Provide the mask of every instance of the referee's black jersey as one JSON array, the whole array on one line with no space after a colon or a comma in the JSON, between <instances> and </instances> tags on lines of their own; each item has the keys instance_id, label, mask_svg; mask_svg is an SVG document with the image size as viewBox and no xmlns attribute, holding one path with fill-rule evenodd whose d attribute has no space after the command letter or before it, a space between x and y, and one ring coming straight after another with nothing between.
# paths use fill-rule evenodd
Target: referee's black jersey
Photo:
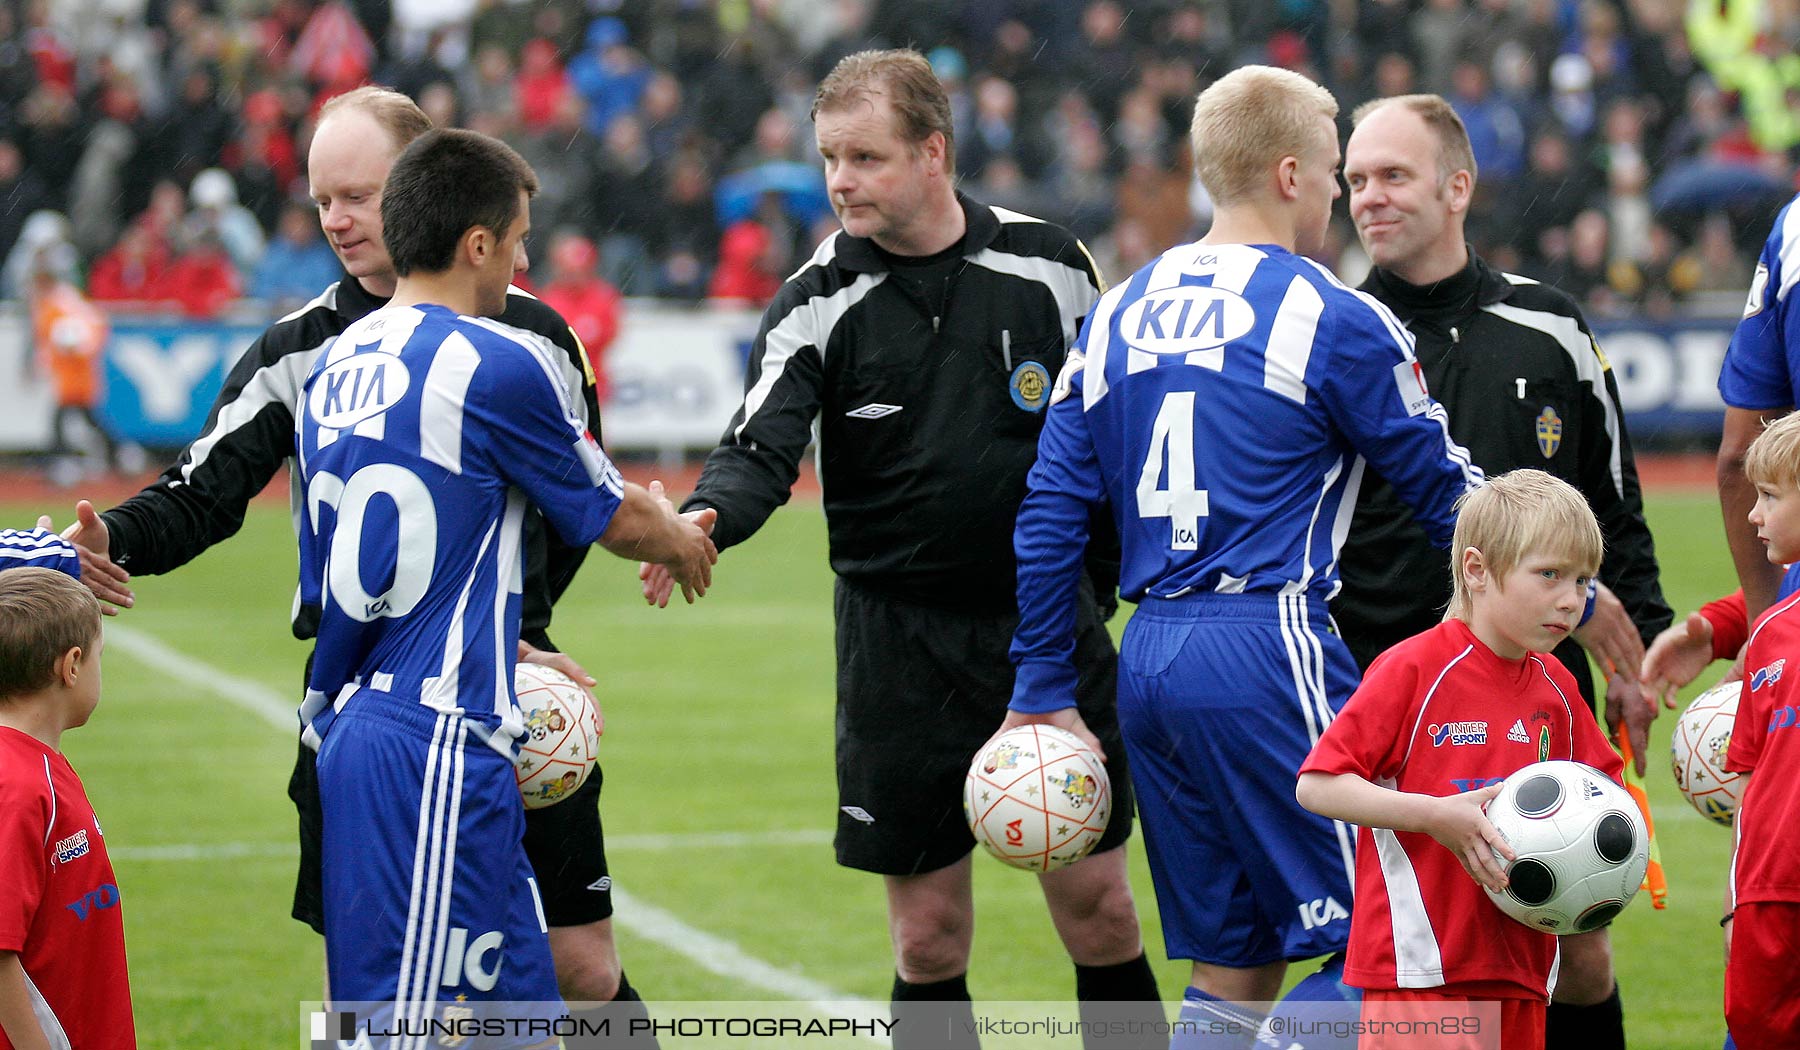
<instances>
[{"instance_id":1,"label":"referee's black jersey","mask_svg":"<svg viewBox=\"0 0 1800 1050\"><path fill-rule=\"evenodd\" d=\"M109 529L111 558L137 575L170 572L240 530L249 503L294 453L295 414L304 383L319 352L355 321L388 303L346 275L300 309L280 319L257 338L235 363L212 407L202 433L153 484L100 516ZM566 587L586 555L586 549L566 546L533 514L527 516L527 569L523 597L523 634L542 646L552 603ZM572 390L579 383L590 429L599 436L593 374L579 339L555 310L517 287L510 289L501 322L545 336L565 351L569 359L564 378ZM296 607L293 624L295 636L310 639L317 629L317 609ZM296 516L300 511L297 471L289 471Z\"/></svg>"},{"instance_id":2,"label":"referee's black jersey","mask_svg":"<svg viewBox=\"0 0 1800 1050\"><path fill-rule=\"evenodd\" d=\"M747 369L746 395L683 509L711 506L720 512L713 537L721 550L749 538L788 497L804 450L815 436L833 570L844 578L908 600L938 606L1000 611L1014 606L1013 527L1051 392L1065 355L1102 288L1097 269L1080 241L1060 227L957 195L968 225L939 298L899 276L871 241L837 232L785 283L764 314Z\"/></svg>"},{"instance_id":3,"label":"referee's black jersey","mask_svg":"<svg viewBox=\"0 0 1800 1050\"><path fill-rule=\"evenodd\" d=\"M1586 497L1601 526L1606 548L1599 579L1616 593L1647 644L1673 617L1661 591L1652 537L1644 519L1641 493L1613 373L1574 301L1558 289L1495 270L1473 254L1463 272L1431 288L1415 287L1377 268L1360 288L1392 308L1416 339L1415 352L1432 395L1448 409L1451 438L1464 446L1488 475L1531 466L1571 483ZM1366 476L1340 557L1341 591L1331 604L1333 619L1362 667L1390 645L1439 623L1450 598L1449 553L1433 548L1386 482L1372 473Z\"/></svg>"}]
</instances>

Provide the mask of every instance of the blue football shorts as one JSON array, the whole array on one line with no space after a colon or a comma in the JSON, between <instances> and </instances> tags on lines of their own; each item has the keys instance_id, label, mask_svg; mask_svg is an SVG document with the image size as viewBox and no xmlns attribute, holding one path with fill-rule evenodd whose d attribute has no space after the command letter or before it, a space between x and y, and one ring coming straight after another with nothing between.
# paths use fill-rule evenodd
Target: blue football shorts
<instances>
[{"instance_id":1,"label":"blue football shorts","mask_svg":"<svg viewBox=\"0 0 1800 1050\"><path fill-rule=\"evenodd\" d=\"M484 1002L533 1002L547 1018L563 1014L534 875L523 851L524 812L511 761L478 735L479 723L424 707L412 699L364 688L351 697L323 740L317 766L323 813L323 895L329 988L336 1009L372 1010L359 1004L396 1003L413 1017L463 1013ZM543 1040L523 1037L484 1045L532 1047Z\"/></svg>"},{"instance_id":2,"label":"blue football shorts","mask_svg":"<svg viewBox=\"0 0 1800 1050\"><path fill-rule=\"evenodd\" d=\"M1144 600L1127 626L1120 652L1119 720L1130 761L1145 844L1169 957L1238 968L1334 953L1347 946L1354 871L1354 827L1302 810L1295 798L1298 770L1321 733L1352 692L1359 676L1348 651L1330 629L1324 602L1259 593Z\"/></svg>"}]
</instances>

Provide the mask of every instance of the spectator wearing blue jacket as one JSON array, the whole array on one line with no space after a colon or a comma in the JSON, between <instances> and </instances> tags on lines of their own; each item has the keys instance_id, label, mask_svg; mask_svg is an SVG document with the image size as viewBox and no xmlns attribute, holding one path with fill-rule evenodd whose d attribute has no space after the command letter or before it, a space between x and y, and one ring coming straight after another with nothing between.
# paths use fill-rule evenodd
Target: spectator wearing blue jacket
<instances>
[{"instance_id":1,"label":"spectator wearing blue jacket","mask_svg":"<svg viewBox=\"0 0 1800 1050\"><path fill-rule=\"evenodd\" d=\"M588 127L598 134L603 134L617 117L635 112L654 72L645 59L628 45L628 31L620 19L608 17L596 20L588 28L585 49L570 61L567 70L570 81L588 102Z\"/></svg>"},{"instance_id":2,"label":"spectator wearing blue jacket","mask_svg":"<svg viewBox=\"0 0 1800 1050\"><path fill-rule=\"evenodd\" d=\"M275 303L283 311L310 300L318 291L341 277L341 268L330 248L319 234L319 228L310 208L290 203L283 210L279 223L277 236L270 242L252 278L249 293L251 297Z\"/></svg>"}]
</instances>

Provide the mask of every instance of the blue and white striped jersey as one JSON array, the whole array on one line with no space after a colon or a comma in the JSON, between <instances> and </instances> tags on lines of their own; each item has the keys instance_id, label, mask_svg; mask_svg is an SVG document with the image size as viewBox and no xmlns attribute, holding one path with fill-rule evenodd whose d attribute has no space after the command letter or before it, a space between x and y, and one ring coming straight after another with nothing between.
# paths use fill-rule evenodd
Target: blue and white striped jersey
<instances>
[{"instance_id":1,"label":"blue and white striped jersey","mask_svg":"<svg viewBox=\"0 0 1800 1050\"><path fill-rule=\"evenodd\" d=\"M70 543L57 534L48 530L39 528L31 530L0 529L0 570L24 567L39 567L60 571L79 579L81 574L78 554Z\"/></svg>"},{"instance_id":2,"label":"blue and white striped jersey","mask_svg":"<svg viewBox=\"0 0 1800 1050\"><path fill-rule=\"evenodd\" d=\"M1328 270L1276 246L1188 244L1171 250L1101 298L1058 381L1015 533L1021 620L1012 650L1019 667L1014 707L1042 711L1072 705L1075 676L1069 661L1078 570L1089 508L1106 500L1116 516L1123 546L1121 594L1132 601L1213 592L1329 598L1337 588L1336 557L1350 520L1367 459L1415 509L1434 542L1448 546L1454 522L1452 503L1482 475L1448 433L1444 410L1430 398L1411 352L1411 337L1383 305L1341 284Z\"/></svg>"},{"instance_id":3,"label":"blue and white striped jersey","mask_svg":"<svg viewBox=\"0 0 1800 1050\"><path fill-rule=\"evenodd\" d=\"M537 506L564 541L580 546L597 540L623 500L623 481L585 428L560 379L562 353L541 337L488 319L460 316L440 306L383 308L354 323L321 354L306 383L296 426L304 498L299 512L301 596L323 610L302 719L307 741L317 748L339 709L361 685L465 716L487 731L491 745L510 755L521 726L512 689L520 616L522 518L528 504Z\"/></svg>"},{"instance_id":4,"label":"blue and white striped jersey","mask_svg":"<svg viewBox=\"0 0 1800 1050\"><path fill-rule=\"evenodd\" d=\"M1795 308L1792 294L1800 276L1800 195L1782 209L1765 243L1751 285L1745 311L1726 352L1719 379L1720 394L1727 405L1745 409L1783 408L1800 405L1800 309Z\"/></svg>"}]
</instances>

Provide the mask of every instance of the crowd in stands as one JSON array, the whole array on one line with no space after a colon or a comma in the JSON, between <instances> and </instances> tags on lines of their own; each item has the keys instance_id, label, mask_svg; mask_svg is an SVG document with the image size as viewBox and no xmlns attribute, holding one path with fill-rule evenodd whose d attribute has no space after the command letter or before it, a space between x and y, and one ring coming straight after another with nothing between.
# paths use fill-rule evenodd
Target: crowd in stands
<instances>
[{"instance_id":1,"label":"crowd in stands","mask_svg":"<svg viewBox=\"0 0 1800 1050\"><path fill-rule=\"evenodd\" d=\"M864 47L911 45L926 53L954 100L958 173L973 196L1070 225L1116 277L1205 228L1211 208L1191 178L1185 131L1196 92L1236 65L1257 60L1295 68L1326 83L1345 104L1414 90L1444 93L1467 121L1481 171L1470 231L1478 251L1504 267L1565 286L1593 311L1667 313L1696 291L1742 292L1772 211L1793 194L1796 151L1752 134L1736 96L1719 88L1694 55L1679 0L998 0L447 0L428 4L357 0L31 0L0 5L0 241L5 297L19 298L29 259L51 260L95 299L155 303L196 316L213 316L241 295L294 305L337 274L307 201L304 157L314 113L330 95L371 80L411 93L436 120L496 134L515 145L538 171L532 279L595 317L612 291L680 300L765 300L834 224L818 177L808 113L815 82L841 56ZM1800 3L1768 0L1762 39L1772 56L1800 48ZM1355 237L1341 213L1329 263L1356 277Z\"/></svg>"}]
</instances>

